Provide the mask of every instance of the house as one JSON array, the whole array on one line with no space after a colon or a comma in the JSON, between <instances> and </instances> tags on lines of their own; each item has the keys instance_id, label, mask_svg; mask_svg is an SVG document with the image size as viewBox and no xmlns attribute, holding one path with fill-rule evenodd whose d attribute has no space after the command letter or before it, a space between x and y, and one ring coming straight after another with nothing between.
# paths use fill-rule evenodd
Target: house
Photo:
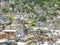
<instances>
[{"instance_id":1,"label":"house","mask_svg":"<svg viewBox=\"0 0 60 45\"><path fill-rule=\"evenodd\" d=\"M3 30L2 32L6 34L5 37L6 35L6 39L10 40L8 41L14 40L15 41L17 37L17 30Z\"/></svg>"}]
</instances>

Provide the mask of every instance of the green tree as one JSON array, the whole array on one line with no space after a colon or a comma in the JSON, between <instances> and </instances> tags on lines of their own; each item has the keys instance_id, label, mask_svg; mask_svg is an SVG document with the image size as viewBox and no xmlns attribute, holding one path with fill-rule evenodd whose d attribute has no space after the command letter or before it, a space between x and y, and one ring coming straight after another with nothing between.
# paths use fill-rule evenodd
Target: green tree
<instances>
[{"instance_id":1,"label":"green tree","mask_svg":"<svg viewBox=\"0 0 60 45\"><path fill-rule=\"evenodd\" d=\"M9 9L7 8L3 8L2 11L4 13L8 13L9 11Z\"/></svg>"},{"instance_id":2,"label":"green tree","mask_svg":"<svg viewBox=\"0 0 60 45\"><path fill-rule=\"evenodd\" d=\"M11 6L13 10L15 8L15 4L10 4L10 8Z\"/></svg>"},{"instance_id":3,"label":"green tree","mask_svg":"<svg viewBox=\"0 0 60 45\"><path fill-rule=\"evenodd\" d=\"M36 24L35 23L31 23L31 27L36 27Z\"/></svg>"}]
</instances>

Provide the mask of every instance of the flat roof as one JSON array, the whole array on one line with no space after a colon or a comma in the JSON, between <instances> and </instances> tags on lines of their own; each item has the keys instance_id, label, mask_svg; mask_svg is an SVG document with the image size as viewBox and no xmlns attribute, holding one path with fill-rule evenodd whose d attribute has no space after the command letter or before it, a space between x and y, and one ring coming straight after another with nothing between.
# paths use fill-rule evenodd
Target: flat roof
<instances>
[{"instance_id":1,"label":"flat roof","mask_svg":"<svg viewBox=\"0 0 60 45\"><path fill-rule=\"evenodd\" d=\"M26 45L28 43L21 42L17 42L17 45Z\"/></svg>"},{"instance_id":2,"label":"flat roof","mask_svg":"<svg viewBox=\"0 0 60 45\"><path fill-rule=\"evenodd\" d=\"M18 30L3 30L3 32L16 32Z\"/></svg>"},{"instance_id":3,"label":"flat roof","mask_svg":"<svg viewBox=\"0 0 60 45\"><path fill-rule=\"evenodd\" d=\"M0 32L0 34L6 34L4 32Z\"/></svg>"},{"instance_id":4,"label":"flat roof","mask_svg":"<svg viewBox=\"0 0 60 45\"><path fill-rule=\"evenodd\" d=\"M0 43L3 43L7 41L7 39L0 39Z\"/></svg>"}]
</instances>

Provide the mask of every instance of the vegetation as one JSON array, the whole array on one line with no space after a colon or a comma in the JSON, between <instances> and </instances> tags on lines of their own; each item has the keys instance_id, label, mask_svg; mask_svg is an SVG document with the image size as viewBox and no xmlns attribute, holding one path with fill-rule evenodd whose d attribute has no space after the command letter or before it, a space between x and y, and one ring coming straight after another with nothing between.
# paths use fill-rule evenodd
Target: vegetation
<instances>
[{"instance_id":1,"label":"vegetation","mask_svg":"<svg viewBox=\"0 0 60 45\"><path fill-rule=\"evenodd\" d=\"M36 27L36 25L37 24L33 23L32 22L31 27Z\"/></svg>"},{"instance_id":2,"label":"vegetation","mask_svg":"<svg viewBox=\"0 0 60 45\"><path fill-rule=\"evenodd\" d=\"M13 10L15 8L15 4L10 4L10 6Z\"/></svg>"},{"instance_id":3,"label":"vegetation","mask_svg":"<svg viewBox=\"0 0 60 45\"><path fill-rule=\"evenodd\" d=\"M24 12L26 11L27 13L30 13L31 12L34 13L35 15L38 15L40 21L46 21L46 17L45 16L51 17L50 16L57 16L58 15L58 12L57 11L60 11L60 3L59 2L60 2L60 0L14 0L14 3L10 4L10 6L12 9L14 9L16 5L21 6L19 5L20 4L22 3L22 9L21 9ZM38 5L39 6L39 8L42 8L42 10L44 10L42 11L43 12L43 11L47 13L45 14L46 15L41 17L39 14L39 13L36 12L36 10L34 9L34 7L37 7L36 5ZM9 12L9 9L2 9L2 12L5 13ZM4 1L7 1L7 0ZM0 1L0 2L2 2ZM42 14L42 15L44 15ZM20 9L20 8L19 8ZM40 17L39 17L40 16Z\"/></svg>"},{"instance_id":4,"label":"vegetation","mask_svg":"<svg viewBox=\"0 0 60 45\"><path fill-rule=\"evenodd\" d=\"M40 16L39 21L43 21L41 22L46 21L46 17L44 16Z\"/></svg>"},{"instance_id":5,"label":"vegetation","mask_svg":"<svg viewBox=\"0 0 60 45\"><path fill-rule=\"evenodd\" d=\"M9 11L9 9L7 8L3 8L2 11L4 13L8 13Z\"/></svg>"}]
</instances>

